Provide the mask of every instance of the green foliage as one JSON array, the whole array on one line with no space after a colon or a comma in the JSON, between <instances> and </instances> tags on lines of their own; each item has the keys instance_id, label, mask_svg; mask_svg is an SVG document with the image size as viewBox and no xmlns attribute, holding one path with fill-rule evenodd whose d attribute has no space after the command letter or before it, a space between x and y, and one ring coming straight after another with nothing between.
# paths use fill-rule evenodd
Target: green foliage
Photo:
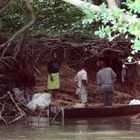
<instances>
[{"instance_id":1,"label":"green foliage","mask_svg":"<svg viewBox=\"0 0 140 140\"><path fill-rule=\"evenodd\" d=\"M134 54L140 51L140 20L137 15L133 13L139 13L140 11L140 0L136 0L135 2L130 1L132 0L127 0L127 3L125 3L128 7L129 10L117 8L114 9L110 12L107 8L105 4L100 5L100 11L96 12L92 10L88 7L83 6L83 11L85 14L85 18L84 18L82 23L83 23L85 27L86 25L89 26L89 24L93 24L95 21L98 22L100 21L102 24L103 25L99 26L98 30L94 32L96 36L97 35L101 38L106 38L110 40L108 41L111 41L117 37L123 36L123 37L127 39L127 38L131 39L132 44L132 50L133 48L132 54ZM127 17L126 15L127 13Z\"/></svg>"},{"instance_id":2,"label":"green foliage","mask_svg":"<svg viewBox=\"0 0 140 140\"><path fill-rule=\"evenodd\" d=\"M128 62L132 62L133 58L134 57L130 56L127 58Z\"/></svg>"},{"instance_id":3,"label":"green foliage","mask_svg":"<svg viewBox=\"0 0 140 140\"><path fill-rule=\"evenodd\" d=\"M62 1L54 0L32 0L32 4L37 18L36 24L29 30L37 34L54 34L70 32L81 32L82 27L81 18L83 15L82 11L78 10L77 8L66 3ZM1 31L3 32L7 32L12 33L16 31L22 27L25 23L25 17L27 16L25 12L25 4L21 1L23 0L18 0L17 4L9 8L4 14L1 18L2 23L2 27Z\"/></svg>"},{"instance_id":4,"label":"green foliage","mask_svg":"<svg viewBox=\"0 0 140 140\"><path fill-rule=\"evenodd\" d=\"M134 0L136 1L132 0L127 0L125 4L126 4L127 8L128 7L130 11L136 13L140 13L140 0Z\"/></svg>"},{"instance_id":5,"label":"green foliage","mask_svg":"<svg viewBox=\"0 0 140 140\"><path fill-rule=\"evenodd\" d=\"M105 3L100 4L100 13L99 11L97 12L92 9L92 11L89 5L82 5L82 9L81 11L75 7L62 1L58 0L32 0L32 4L37 18L36 24L29 30L36 34L49 34L76 33L94 35L92 36L97 35L101 38L106 38L110 40L108 41L111 41L117 37L121 37L128 38L131 40L132 44L132 49L133 49L132 53L138 52L140 49L140 18L139 20L138 15L140 12L140 0L126 0L125 5L125 9L116 8L111 11L112 12L108 11L107 6ZM25 24L26 24L29 19L25 20L29 16L25 9L25 5L22 0L16 0L18 1L15 5L11 7L5 12L1 18L2 27L1 32L8 32L9 34L14 32L18 30ZM97 3L100 0L96 0ZM127 16L125 14L126 12ZM127 22L126 20L127 17Z\"/></svg>"},{"instance_id":6,"label":"green foliage","mask_svg":"<svg viewBox=\"0 0 140 140\"><path fill-rule=\"evenodd\" d=\"M24 12L21 5L23 4L23 3L19 1L19 3L14 5L5 12L1 18L2 26L1 32L6 32L11 33L20 29L22 25L23 26L24 25L24 21L25 15L24 17Z\"/></svg>"}]
</instances>

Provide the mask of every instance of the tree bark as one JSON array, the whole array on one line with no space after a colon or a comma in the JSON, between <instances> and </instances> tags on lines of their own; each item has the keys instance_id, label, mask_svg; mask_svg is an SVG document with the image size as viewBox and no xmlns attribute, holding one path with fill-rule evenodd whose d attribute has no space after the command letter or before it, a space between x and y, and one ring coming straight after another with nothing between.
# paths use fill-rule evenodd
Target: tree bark
<instances>
[{"instance_id":1,"label":"tree bark","mask_svg":"<svg viewBox=\"0 0 140 140\"><path fill-rule=\"evenodd\" d=\"M110 9L117 8L118 7L115 0L107 0L109 10Z\"/></svg>"},{"instance_id":2,"label":"tree bark","mask_svg":"<svg viewBox=\"0 0 140 140\"><path fill-rule=\"evenodd\" d=\"M95 11L100 11L100 7L96 5L90 3L80 0L62 0L73 5L77 7L82 8L82 6L90 6L88 7ZM116 1L114 0L107 0L108 5L109 9L110 10L114 8L115 7L117 7Z\"/></svg>"},{"instance_id":3,"label":"tree bark","mask_svg":"<svg viewBox=\"0 0 140 140\"><path fill-rule=\"evenodd\" d=\"M123 0L116 0L116 3L118 7L121 7L122 1Z\"/></svg>"},{"instance_id":4,"label":"tree bark","mask_svg":"<svg viewBox=\"0 0 140 140\"><path fill-rule=\"evenodd\" d=\"M96 11L100 11L100 10L99 6L91 4L81 0L62 0L73 5L77 7L82 8L84 6L89 6L92 10Z\"/></svg>"}]
</instances>

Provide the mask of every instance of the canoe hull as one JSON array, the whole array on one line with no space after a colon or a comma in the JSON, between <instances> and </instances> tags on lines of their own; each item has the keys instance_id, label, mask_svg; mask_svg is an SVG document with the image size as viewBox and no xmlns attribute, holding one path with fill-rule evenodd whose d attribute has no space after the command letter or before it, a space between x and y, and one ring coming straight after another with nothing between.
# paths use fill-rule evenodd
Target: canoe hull
<instances>
[{"instance_id":1,"label":"canoe hull","mask_svg":"<svg viewBox=\"0 0 140 140\"><path fill-rule=\"evenodd\" d=\"M59 116L62 116L62 112L64 117L65 118L85 118L102 117L108 117L119 116L123 116L132 115L140 113L140 105L130 105L132 106L126 105L120 105L116 106L98 106L94 107L78 108L63 108L63 112L60 107L59 110L61 110L59 114Z\"/></svg>"}]
</instances>

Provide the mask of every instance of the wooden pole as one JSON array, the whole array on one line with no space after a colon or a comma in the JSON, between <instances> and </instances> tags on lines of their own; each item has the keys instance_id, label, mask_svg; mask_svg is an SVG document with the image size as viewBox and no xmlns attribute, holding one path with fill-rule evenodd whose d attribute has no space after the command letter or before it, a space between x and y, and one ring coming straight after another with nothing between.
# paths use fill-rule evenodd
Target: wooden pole
<instances>
[{"instance_id":1,"label":"wooden pole","mask_svg":"<svg viewBox=\"0 0 140 140\"><path fill-rule=\"evenodd\" d=\"M64 126L64 107L60 108L62 109L62 126Z\"/></svg>"}]
</instances>

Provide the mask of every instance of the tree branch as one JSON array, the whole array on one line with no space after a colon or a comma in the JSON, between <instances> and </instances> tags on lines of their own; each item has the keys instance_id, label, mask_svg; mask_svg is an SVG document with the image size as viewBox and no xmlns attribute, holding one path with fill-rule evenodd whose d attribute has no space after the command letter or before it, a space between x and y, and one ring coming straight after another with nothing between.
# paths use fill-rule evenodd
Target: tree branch
<instances>
[{"instance_id":1,"label":"tree branch","mask_svg":"<svg viewBox=\"0 0 140 140\"><path fill-rule=\"evenodd\" d=\"M100 12L101 10L99 6L93 4L80 0L61 0L63 1L73 5L79 8L83 8L81 7L86 6L90 9L97 12ZM107 2L109 6L110 7L106 10L109 12L113 12L111 11L115 8L113 7L117 8L118 7L115 1L116 0L107 0ZM128 15L124 13L124 20L128 22L130 22L129 17Z\"/></svg>"},{"instance_id":2,"label":"tree branch","mask_svg":"<svg viewBox=\"0 0 140 140\"><path fill-rule=\"evenodd\" d=\"M117 4L115 0L107 0L108 6L109 9L118 8Z\"/></svg>"},{"instance_id":3,"label":"tree branch","mask_svg":"<svg viewBox=\"0 0 140 140\"><path fill-rule=\"evenodd\" d=\"M99 6L91 4L92 3L88 3L84 1L80 0L62 0L73 5L77 7L82 8L84 6L88 6L92 9L96 11L100 11L100 10Z\"/></svg>"},{"instance_id":4,"label":"tree branch","mask_svg":"<svg viewBox=\"0 0 140 140\"><path fill-rule=\"evenodd\" d=\"M26 114L18 105L15 101L11 93L9 92L11 91L7 91L7 93L10 97L12 101L15 105L15 106L18 110L20 114L20 116L19 116L13 120L7 123L10 124L18 120L24 116L26 116Z\"/></svg>"},{"instance_id":5,"label":"tree branch","mask_svg":"<svg viewBox=\"0 0 140 140\"><path fill-rule=\"evenodd\" d=\"M8 41L0 46L0 48L3 48L5 45L6 47L3 52L1 57L3 57L10 46L12 42L15 38L26 30L28 29L34 24L35 20L35 16L31 3L30 4L29 0L24 0L27 8L31 14L31 21L21 29L14 34Z\"/></svg>"},{"instance_id":6,"label":"tree branch","mask_svg":"<svg viewBox=\"0 0 140 140\"><path fill-rule=\"evenodd\" d=\"M91 9L95 11L100 11L100 7L96 5L90 3L80 0L61 0L64 1L73 5L77 7L82 8L83 6L87 6ZM106 0L108 4L109 9L108 7L108 9L109 11L115 7L117 8L118 7L116 1L114 0Z\"/></svg>"},{"instance_id":7,"label":"tree branch","mask_svg":"<svg viewBox=\"0 0 140 140\"><path fill-rule=\"evenodd\" d=\"M115 0L118 7L121 7L122 1L123 0Z\"/></svg>"}]
</instances>

